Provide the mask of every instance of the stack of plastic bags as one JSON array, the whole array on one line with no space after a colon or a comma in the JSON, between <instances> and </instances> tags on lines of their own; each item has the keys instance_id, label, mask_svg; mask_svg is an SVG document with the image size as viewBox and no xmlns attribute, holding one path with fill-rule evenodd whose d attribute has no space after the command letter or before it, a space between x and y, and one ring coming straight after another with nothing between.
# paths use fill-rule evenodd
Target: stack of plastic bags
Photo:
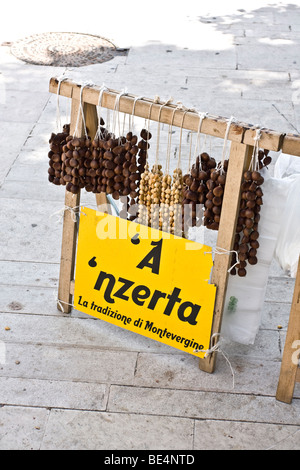
<instances>
[{"instance_id":1,"label":"stack of plastic bags","mask_svg":"<svg viewBox=\"0 0 300 470\"><path fill-rule=\"evenodd\" d=\"M274 177L269 176L268 169L262 172L265 179L263 186L263 205L260 212L261 216L259 224L259 237L258 262L255 266L247 265L247 277L229 276L221 333L223 337L242 344L253 344L261 323L262 312L271 262L275 258L283 270L292 277L296 277L300 248L300 158L282 154L278 157L274 170Z\"/></svg>"}]
</instances>

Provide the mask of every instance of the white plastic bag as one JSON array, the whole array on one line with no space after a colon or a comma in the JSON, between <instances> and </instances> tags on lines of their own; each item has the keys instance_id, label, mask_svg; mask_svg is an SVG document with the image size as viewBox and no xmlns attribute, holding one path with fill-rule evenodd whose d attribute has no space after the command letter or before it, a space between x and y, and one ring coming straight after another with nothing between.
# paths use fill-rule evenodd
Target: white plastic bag
<instances>
[{"instance_id":1,"label":"white plastic bag","mask_svg":"<svg viewBox=\"0 0 300 470\"><path fill-rule=\"evenodd\" d=\"M277 159L274 169L274 177L278 179L280 179L295 175L296 174L300 174L300 157L294 156L289 155L281 153Z\"/></svg>"},{"instance_id":2,"label":"white plastic bag","mask_svg":"<svg viewBox=\"0 0 300 470\"><path fill-rule=\"evenodd\" d=\"M277 160L275 165L274 174L277 179L285 182L287 188L286 201L285 205L282 211L281 220L281 225L276 244L274 256L283 270L291 277L295 278L297 270L300 251L300 157L281 154Z\"/></svg>"},{"instance_id":3,"label":"white plastic bag","mask_svg":"<svg viewBox=\"0 0 300 470\"><path fill-rule=\"evenodd\" d=\"M274 257L278 262L281 267L290 277L295 278L296 276L300 251L300 174L292 176L283 179L288 182L288 193L285 206L283 210L281 221L281 226L276 244Z\"/></svg>"},{"instance_id":4,"label":"white plastic bag","mask_svg":"<svg viewBox=\"0 0 300 470\"><path fill-rule=\"evenodd\" d=\"M263 187L263 205L261 211L261 218L259 224L259 231L260 235L259 240L260 246L258 250L258 262L255 266L247 265L247 277L242 277L229 275L228 285L226 294L221 333L224 338L243 344L253 344L260 326L270 265L274 255L277 240L281 226L281 218L286 202L286 196L288 192L288 178L278 179L269 177L268 173L264 172L265 181Z\"/></svg>"}]
</instances>

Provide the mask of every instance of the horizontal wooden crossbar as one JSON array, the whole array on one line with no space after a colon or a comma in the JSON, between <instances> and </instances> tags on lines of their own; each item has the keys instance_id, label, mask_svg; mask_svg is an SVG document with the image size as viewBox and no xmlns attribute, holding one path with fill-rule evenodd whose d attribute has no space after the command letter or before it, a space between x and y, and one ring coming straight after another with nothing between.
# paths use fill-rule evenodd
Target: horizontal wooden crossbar
<instances>
[{"instance_id":1,"label":"horizontal wooden crossbar","mask_svg":"<svg viewBox=\"0 0 300 470\"><path fill-rule=\"evenodd\" d=\"M159 102L145 97L137 99L137 96L128 93L121 96L119 101L118 110L123 113L132 114L135 116L167 124L171 124L177 127L197 132L199 127L199 113L194 110L188 110L184 108L179 109L173 104L167 104L162 107L163 102ZM57 78L51 78L49 89L51 93L57 94L59 84L59 95L79 100L82 90L82 101L96 106L99 105L99 99L101 87L92 85L83 86L68 79L59 82ZM278 151L282 150L285 153L300 156L300 135L296 134L284 134L268 129L262 128L259 143L260 147L267 150ZM229 141L246 144L251 146L255 145L256 132L258 127L245 123L235 121L231 124L228 136ZM229 119L221 116L215 116L208 114L202 123L201 129L200 133L224 139L226 132ZM114 110L116 103L116 98L121 92L111 89L106 90L102 92L101 106L104 108Z\"/></svg>"}]
</instances>

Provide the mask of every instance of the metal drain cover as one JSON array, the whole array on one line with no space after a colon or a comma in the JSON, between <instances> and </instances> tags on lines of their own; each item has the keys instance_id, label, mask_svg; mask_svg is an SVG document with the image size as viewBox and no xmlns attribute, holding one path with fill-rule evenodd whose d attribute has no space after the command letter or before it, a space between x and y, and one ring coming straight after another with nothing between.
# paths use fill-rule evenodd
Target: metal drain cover
<instances>
[{"instance_id":1,"label":"metal drain cover","mask_svg":"<svg viewBox=\"0 0 300 470\"><path fill-rule=\"evenodd\" d=\"M58 32L38 34L19 40L12 44L11 49L11 53L19 59L25 62L37 65L50 66L73 67L77 67L101 63L113 59L116 55L120 55L120 52L113 43L106 39L99 36L79 33ZM128 50L122 50L123 53Z\"/></svg>"}]
</instances>

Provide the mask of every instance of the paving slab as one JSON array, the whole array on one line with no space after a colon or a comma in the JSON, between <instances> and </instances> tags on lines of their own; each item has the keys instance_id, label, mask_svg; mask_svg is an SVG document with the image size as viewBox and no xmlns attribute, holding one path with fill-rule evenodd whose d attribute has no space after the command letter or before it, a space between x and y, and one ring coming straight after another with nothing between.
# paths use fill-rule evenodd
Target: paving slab
<instances>
[{"instance_id":1,"label":"paving slab","mask_svg":"<svg viewBox=\"0 0 300 470\"><path fill-rule=\"evenodd\" d=\"M0 450L39 450L41 445L42 440L49 411L45 408L36 408L18 407L2 406L0 409Z\"/></svg>"},{"instance_id":2,"label":"paving slab","mask_svg":"<svg viewBox=\"0 0 300 470\"><path fill-rule=\"evenodd\" d=\"M73 410L51 410L42 444L40 450L136 450L147 450L151 449L160 450L166 449L175 450L188 450L193 448L193 420L172 417L126 414L112 413L81 412Z\"/></svg>"},{"instance_id":3,"label":"paving slab","mask_svg":"<svg viewBox=\"0 0 300 470\"><path fill-rule=\"evenodd\" d=\"M182 417L202 419L213 419L217 418L227 420L282 424L291 424L299 426L299 400L295 400L292 405L284 404L276 401L274 397L242 394L236 394L224 393L218 394L214 392L207 393L207 392L184 390L150 388L144 387L136 387L112 385L109 396L107 409L110 411L129 413L145 413L151 415L177 416Z\"/></svg>"},{"instance_id":4,"label":"paving slab","mask_svg":"<svg viewBox=\"0 0 300 470\"><path fill-rule=\"evenodd\" d=\"M1 366L0 377L31 378L42 380L53 380L60 381L64 380L77 382L104 383L108 382L121 383L131 383L133 378L136 361L137 352L125 351L114 351L94 349L93 347L79 348L74 348L72 345L68 346L59 346L36 344L6 343L6 362Z\"/></svg>"},{"instance_id":5,"label":"paving slab","mask_svg":"<svg viewBox=\"0 0 300 470\"><path fill-rule=\"evenodd\" d=\"M204 420L195 420L195 435L194 440L195 449L200 450L294 450L299 450L300 443L299 436L299 428L296 426L289 426L255 423L236 422L232 421Z\"/></svg>"},{"instance_id":6,"label":"paving slab","mask_svg":"<svg viewBox=\"0 0 300 470\"><path fill-rule=\"evenodd\" d=\"M34 379L7 377L0 378L2 400L10 406L33 407L86 410L105 410L108 390L106 384L79 382L63 380L54 380L50 381Z\"/></svg>"}]
</instances>

